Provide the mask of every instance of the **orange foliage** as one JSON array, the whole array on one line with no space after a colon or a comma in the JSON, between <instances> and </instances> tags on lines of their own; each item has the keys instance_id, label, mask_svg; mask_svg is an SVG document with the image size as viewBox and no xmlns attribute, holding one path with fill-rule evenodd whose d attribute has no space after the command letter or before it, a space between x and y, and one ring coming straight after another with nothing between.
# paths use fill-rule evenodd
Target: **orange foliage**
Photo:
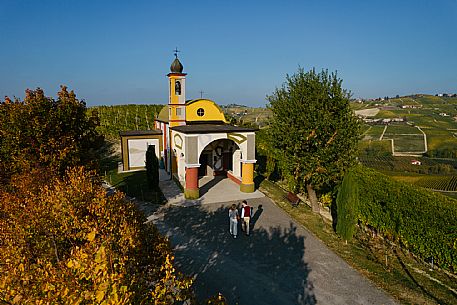
<instances>
[{"instance_id":1,"label":"orange foliage","mask_svg":"<svg viewBox=\"0 0 457 305\"><path fill-rule=\"evenodd\" d=\"M0 304L172 304L186 300L188 304L193 304L192 281L176 271L173 265L173 256L167 239L161 235L152 224L145 224L146 219L132 203L126 201L120 192L108 197L95 172L82 168L97 168L98 156L97 150L103 142L95 128L99 122L96 114L88 118L85 103L76 99L76 95L62 86L56 101L45 96L42 89L27 90L24 101L5 99L0 105Z\"/></svg>"},{"instance_id":2,"label":"orange foliage","mask_svg":"<svg viewBox=\"0 0 457 305\"><path fill-rule=\"evenodd\" d=\"M131 203L125 201L121 192L108 197L94 174L80 167L68 171L63 179L38 170L13 177L9 186L0 190L0 275L0 300L15 304L171 304L179 300L191 299L191 280L182 277L173 267L173 257L166 238L162 237L153 226L144 223L145 219Z\"/></svg>"},{"instance_id":3,"label":"orange foliage","mask_svg":"<svg viewBox=\"0 0 457 305\"><path fill-rule=\"evenodd\" d=\"M95 130L98 123L98 118L94 116L88 117L85 103L76 99L76 94L72 91L68 92L66 87L62 85L57 101L45 96L43 90L39 89L26 91L26 96L23 102L17 99L13 102L7 97L4 102L0 102L0 181L7 183L11 176L16 173L25 172L37 167L46 166L62 175L68 166L86 165L95 166L97 157L96 151L102 143L102 138Z\"/></svg>"}]
</instances>

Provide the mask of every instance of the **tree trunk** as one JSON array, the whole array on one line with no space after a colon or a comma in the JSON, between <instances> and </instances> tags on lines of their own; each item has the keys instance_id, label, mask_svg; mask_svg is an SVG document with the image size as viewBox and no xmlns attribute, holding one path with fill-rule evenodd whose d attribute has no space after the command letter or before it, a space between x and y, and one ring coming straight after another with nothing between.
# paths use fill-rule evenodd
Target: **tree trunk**
<instances>
[{"instance_id":1,"label":"tree trunk","mask_svg":"<svg viewBox=\"0 0 457 305\"><path fill-rule=\"evenodd\" d=\"M307 184L306 188L307 188L308 195L311 203L312 211L319 214L320 212L319 202L318 201L315 190L314 190L312 185L311 184Z\"/></svg>"}]
</instances>

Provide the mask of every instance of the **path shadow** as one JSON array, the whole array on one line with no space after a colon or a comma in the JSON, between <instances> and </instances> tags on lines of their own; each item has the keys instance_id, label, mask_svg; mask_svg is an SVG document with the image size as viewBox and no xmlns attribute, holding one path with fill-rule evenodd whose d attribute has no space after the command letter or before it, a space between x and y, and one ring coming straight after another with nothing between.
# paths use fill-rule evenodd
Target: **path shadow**
<instances>
[{"instance_id":1,"label":"path shadow","mask_svg":"<svg viewBox=\"0 0 457 305\"><path fill-rule=\"evenodd\" d=\"M220 175L222 176L215 176L208 182L202 186L200 188L200 197L207 193L209 190L221 181L228 178L228 177Z\"/></svg>"},{"instance_id":2,"label":"path shadow","mask_svg":"<svg viewBox=\"0 0 457 305\"><path fill-rule=\"evenodd\" d=\"M209 211L200 206L186 208L170 207L165 213L163 220L156 223L159 229L169 237L175 249L177 267L186 274L193 275L195 279L194 286L197 294L197 298L201 301L220 292L226 297L229 304L316 304L312 285L308 280L310 268L303 260L305 248L305 238L297 234L295 225L290 223L289 227L254 228L249 237L239 234L236 240L229 234L228 207L222 205L214 211ZM262 212L258 212L257 218L253 218L254 224L259 218Z\"/></svg>"}]
</instances>

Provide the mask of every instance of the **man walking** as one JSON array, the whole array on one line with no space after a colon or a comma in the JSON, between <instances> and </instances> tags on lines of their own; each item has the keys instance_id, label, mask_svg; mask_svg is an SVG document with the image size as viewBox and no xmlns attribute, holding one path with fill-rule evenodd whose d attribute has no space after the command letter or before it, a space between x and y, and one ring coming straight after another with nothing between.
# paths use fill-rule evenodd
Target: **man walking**
<instances>
[{"instance_id":1,"label":"man walking","mask_svg":"<svg viewBox=\"0 0 457 305\"><path fill-rule=\"evenodd\" d=\"M250 220L252 213L252 207L249 206L246 200L243 200L242 202L241 217L243 220L242 227L248 237L250 233Z\"/></svg>"}]
</instances>

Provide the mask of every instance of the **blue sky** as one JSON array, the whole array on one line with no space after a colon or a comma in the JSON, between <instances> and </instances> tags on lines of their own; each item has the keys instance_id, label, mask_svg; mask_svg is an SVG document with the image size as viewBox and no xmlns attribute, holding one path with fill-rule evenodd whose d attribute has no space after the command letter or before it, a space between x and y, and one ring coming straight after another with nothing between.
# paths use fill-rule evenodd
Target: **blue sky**
<instances>
[{"instance_id":1,"label":"blue sky","mask_svg":"<svg viewBox=\"0 0 457 305\"><path fill-rule=\"evenodd\" d=\"M168 91L166 75L173 58L173 49L178 46L180 59L187 74L187 99L199 97L202 89L204 97L212 99L221 104L238 103L253 106L263 106L267 103L265 98L284 82L286 75L295 73L300 65L306 70L313 68L336 71L343 80L343 87L352 91L354 97L366 98L420 93L457 92L457 0L373 1L194 1L175 1L29 0L0 0L0 98L6 95L23 98L25 88L42 87L48 96L55 96L61 84L65 84L90 106L133 103L166 103Z\"/></svg>"}]
</instances>

